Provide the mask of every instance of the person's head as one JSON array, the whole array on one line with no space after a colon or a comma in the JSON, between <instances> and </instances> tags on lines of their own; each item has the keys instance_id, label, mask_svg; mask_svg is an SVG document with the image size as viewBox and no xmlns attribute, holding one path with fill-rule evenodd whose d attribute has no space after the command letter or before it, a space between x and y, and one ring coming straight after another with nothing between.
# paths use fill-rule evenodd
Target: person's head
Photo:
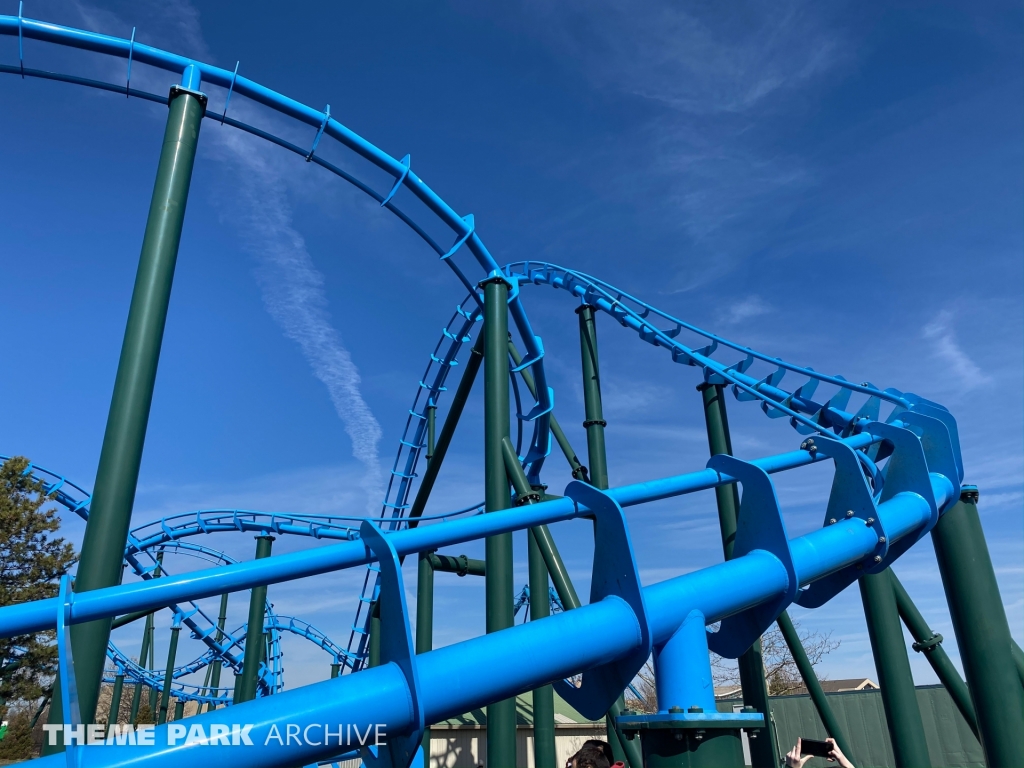
<instances>
[{"instance_id":1,"label":"person's head","mask_svg":"<svg viewBox=\"0 0 1024 768\"><path fill-rule=\"evenodd\" d=\"M610 746L606 742L599 740L588 740L568 762L568 768L611 768L613 757Z\"/></svg>"}]
</instances>

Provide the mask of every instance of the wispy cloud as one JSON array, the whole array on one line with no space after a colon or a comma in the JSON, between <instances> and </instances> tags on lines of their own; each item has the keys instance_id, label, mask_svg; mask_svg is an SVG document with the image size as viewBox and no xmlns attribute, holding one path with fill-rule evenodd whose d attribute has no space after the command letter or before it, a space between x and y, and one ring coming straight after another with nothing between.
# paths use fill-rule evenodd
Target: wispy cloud
<instances>
[{"instance_id":1,"label":"wispy cloud","mask_svg":"<svg viewBox=\"0 0 1024 768\"><path fill-rule=\"evenodd\" d=\"M638 4L601 0L594 2L574 2L534 6L547 23L546 29L562 49L570 52L593 82L665 104L679 111L701 114L744 112L764 102L772 93L801 85L827 69L845 53L840 38L825 27L814 6L798 0L767 5L747 2L740 11L735 7L705 6L703 10L668 2Z\"/></svg>"},{"instance_id":2,"label":"wispy cloud","mask_svg":"<svg viewBox=\"0 0 1024 768\"><path fill-rule=\"evenodd\" d=\"M362 395L360 374L339 332L332 324L322 275L315 266L304 239L292 223L292 209L286 194L287 184L283 171L269 161L264 148L254 146L254 140L237 132L216 132L216 143L224 151L214 153L231 168L238 182L238 195L230 213L239 225L243 245L259 262L257 273L265 306L287 337L297 343L315 375L326 387L333 404L352 442L352 455L366 467L360 483L367 494L367 510L373 512L382 497L382 474L379 462L378 447L382 434L380 426Z\"/></svg>"},{"instance_id":3,"label":"wispy cloud","mask_svg":"<svg viewBox=\"0 0 1024 768\"><path fill-rule=\"evenodd\" d=\"M933 355L946 365L949 371L966 390L974 389L992 381L959 345L952 326L953 315L949 310L943 310L922 329L922 336L931 343Z\"/></svg>"},{"instance_id":4,"label":"wispy cloud","mask_svg":"<svg viewBox=\"0 0 1024 768\"><path fill-rule=\"evenodd\" d=\"M767 314L775 310L772 306L758 296L754 295L734 302L725 307L718 317L718 323L725 325L735 325L747 320Z\"/></svg>"}]
</instances>

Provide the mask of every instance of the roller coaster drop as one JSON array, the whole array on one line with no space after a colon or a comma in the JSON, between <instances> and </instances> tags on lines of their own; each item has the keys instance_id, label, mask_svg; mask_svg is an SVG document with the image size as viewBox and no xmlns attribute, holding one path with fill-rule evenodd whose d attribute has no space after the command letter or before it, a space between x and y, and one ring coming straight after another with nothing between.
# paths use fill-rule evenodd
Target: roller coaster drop
<instances>
[{"instance_id":1,"label":"roller coaster drop","mask_svg":"<svg viewBox=\"0 0 1024 768\"><path fill-rule=\"evenodd\" d=\"M0 72L72 83L168 105L169 115L93 495L56 477L47 477L53 496L88 520L73 592L66 578L57 598L0 607L0 632L9 637L56 627L61 669L50 722L91 723L108 655L131 679L209 704L226 703L219 685L190 686L174 680L208 665L227 665L240 674L233 703L186 719L211 735L247 725L254 744L214 744L214 762L224 766L295 766L338 758L340 745L267 739L285 721L300 729L326 723L387 730L386 744L359 750L368 766L408 766L418 759L432 723L487 706L487 765L500 768L526 762L516 755L515 694L534 691L535 765L554 765L553 688L586 717L608 716L610 741L632 766L743 765L740 732L749 730L754 765L777 765L779 752L764 718L768 706L757 639L776 620L792 649L826 730L844 746L845 740L793 631L786 606L818 607L858 581L898 766L930 764L899 619L901 615L979 738L990 766L1024 766L1024 687L976 508L977 489L965 485L956 421L946 409L921 397L788 364L689 325L591 276L539 261L498 266L480 238L472 215L459 216L412 171L409 155L397 161L331 117L225 69L127 40L27 19L0 15L0 34L17 37L19 61ZM432 354L406 425L378 521L227 511L200 512L128 530L197 141L203 117L262 138L334 173L372 197L422 237L469 291ZM605 460L595 321L601 312L699 372L712 457L701 471L610 489ZM712 488L716 491L726 562L655 584L641 585L623 508ZM553 286L578 298L589 470L579 461L554 415L554 393L546 381L543 344L530 325L521 290L531 284ZM276 616L266 602L266 585L359 566L368 567L360 608L345 650L303 621ZM484 504L449 515L424 517L423 510L478 371L484 369L485 452ZM202 657L176 670L172 658L161 681L108 644L113 617L125 621L165 607L208 648ZM930 532L964 667L966 686L888 566ZM485 574L487 635L432 651L432 591L434 570ZM207 757L207 744L169 742L171 724L160 725L153 745L73 744L41 759L42 766L172 766ZM732 457L723 395L729 390L806 435L798 450L747 462ZM822 529L790 540L770 475L830 461L836 469ZM70 47L126 61L124 85L24 66L27 40ZM581 606L547 526L585 516L594 522L595 550L589 603ZM300 633L333 654L335 678L309 686L282 691L279 637L284 630ZM529 621L513 626L512 531L529 530L530 592L545 595L553 584L561 612L538 600ZM740 660L745 709L737 714L716 712L707 650ZM228 115L232 97L246 99L312 131L305 148ZM193 601L252 589L248 627L263 620L263 633L229 632ZM258 560L240 563L184 537L223 529L259 532ZM621 710L621 694L653 653L659 712L639 715ZM357 154L392 179L384 193L316 153L325 138ZM574 477L561 496L548 495L541 476L554 436ZM479 320L484 320L439 433L434 422L446 381ZM411 193L454 235L451 246L441 245L397 203ZM171 550L216 562L214 568L155 578L159 552ZM181 76L167 96L130 87L133 63ZM336 544L269 557L271 533L334 539ZM420 558L414 643L400 564L410 554ZM486 560L480 563L437 553L439 548L479 539L486 540ZM792 392L780 386L787 372L807 379ZM516 400L516 440L511 442L510 390ZM142 581L120 585L125 562ZM830 391L828 399L814 399L819 384ZM209 97L223 98L220 110L210 110ZM509 317L524 354L512 342Z\"/></svg>"}]
</instances>

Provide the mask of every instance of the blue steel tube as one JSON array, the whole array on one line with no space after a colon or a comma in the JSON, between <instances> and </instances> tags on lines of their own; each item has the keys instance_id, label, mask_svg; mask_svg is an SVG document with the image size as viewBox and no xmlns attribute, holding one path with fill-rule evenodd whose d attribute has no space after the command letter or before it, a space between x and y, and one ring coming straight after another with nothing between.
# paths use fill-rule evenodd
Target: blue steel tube
<instances>
[{"instance_id":1,"label":"blue steel tube","mask_svg":"<svg viewBox=\"0 0 1024 768\"><path fill-rule=\"evenodd\" d=\"M366 564L374 559L363 542L355 541L273 557L261 562L249 562L188 573L145 583L111 587L75 596L70 619L72 624L134 611L251 588L256 585L277 583ZM564 498L517 508L388 534L400 557L493 535L573 519L589 513L587 508ZM802 585L807 584L870 555L877 543L874 532L857 519L848 519L790 541L790 545ZM624 507L736 481L728 475L709 470L608 491ZM56 627L57 598L53 598L0 608L0 636L11 636ZM893 543L930 520L930 506L917 494L899 494L878 506ZM952 496L952 485L942 476L933 476L937 504L943 509ZM770 460L752 462L773 472L786 467ZM807 452L794 452L806 458L800 463L812 463Z\"/></svg>"}]
</instances>

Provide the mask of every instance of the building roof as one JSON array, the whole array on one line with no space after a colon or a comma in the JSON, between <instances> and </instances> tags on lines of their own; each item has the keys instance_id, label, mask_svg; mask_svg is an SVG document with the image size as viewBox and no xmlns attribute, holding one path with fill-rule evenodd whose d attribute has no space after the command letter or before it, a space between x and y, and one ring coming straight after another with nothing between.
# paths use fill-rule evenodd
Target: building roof
<instances>
[{"instance_id":1,"label":"building roof","mask_svg":"<svg viewBox=\"0 0 1024 768\"><path fill-rule=\"evenodd\" d=\"M867 678L855 678L851 679L827 680L819 681L824 693L831 693L866 690L876 690L880 688L875 682ZM802 685L791 691L789 695L808 695L808 690Z\"/></svg>"}]
</instances>

